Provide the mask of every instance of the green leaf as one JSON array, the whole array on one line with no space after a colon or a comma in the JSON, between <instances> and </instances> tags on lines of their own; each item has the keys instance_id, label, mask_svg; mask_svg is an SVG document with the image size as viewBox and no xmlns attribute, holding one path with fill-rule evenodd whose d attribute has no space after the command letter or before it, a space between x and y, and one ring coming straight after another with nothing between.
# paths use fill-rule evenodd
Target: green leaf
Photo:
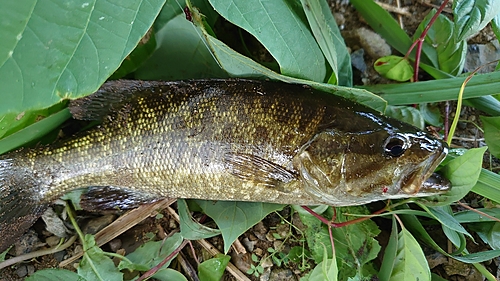
<instances>
[{"instance_id":1,"label":"green leaf","mask_svg":"<svg viewBox=\"0 0 500 281\"><path fill-rule=\"evenodd\" d=\"M457 0L453 2L453 9L455 24L455 42L466 40L480 31L500 12L500 1L496 0L477 0L473 1L465 0Z\"/></svg>"},{"instance_id":2,"label":"green leaf","mask_svg":"<svg viewBox=\"0 0 500 281\"><path fill-rule=\"evenodd\" d=\"M189 215L189 210L186 201L183 199L178 199L177 202L178 209L180 220L180 224L181 234L185 239L192 240L204 239L212 237L221 234L221 231L217 229L213 229L205 226L194 220L190 214Z\"/></svg>"},{"instance_id":3,"label":"green leaf","mask_svg":"<svg viewBox=\"0 0 500 281\"><path fill-rule=\"evenodd\" d=\"M338 279L343 280L357 275L362 276L372 276L372 268L369 262L375 258L380 250L380 246L374 238L380 231L373 221L369 220L332 229L335 246L335 252L340 274ZM318 263L323 259L323 247L326 246L329 254L328 258L332 258L332 250L329 237L328 228L320 221L315 217L309 214L299 213L301 220L307 227L305 234L309 248L311 251L313 259ZM371 213L364 206L347 207L337 208L337 218L336 222L344 222L353 218L343 214L367 215ZM333 216L333 210L330 206L323 216L329 219Z\"/></svg>"},{"instance_id":4,"label":"green leaf","mask_svg":"<svg viewBox=\"0 0 500 281\"><path fill-rule=\"evenodd\" d=\"M139 0L113 3L103 0L96 0L84 2L56 0L52 1L40 1L30 0L25 2L11 1L5 2L0 10L0 26L2 43L0 47L0 79L1 89L0 118L7 114L46 108L63 100L87 95L97 90L101 85L118 67L122 61L134 48L152 24L165 0Z\"/></svg>"},{"instance_id":5,"label":"green leaf","mask_svg":"<svg viewBox=\"0 0 500 281\"><path fill-rule=\"evenodd\" d=\"M230 256L220 254L213 258L205 261L198 266L198 276L200 279L200 281L219 281L222 277L226 267L229 262L231 258Z\"/></svg>"},{"instance_id":6,"label":"green leaf","mask_svg":"<svg viewBox=\"0 0 500 281\"><path fill-rule=\"evenodd\" d=\"M476 253L469 254L461 256L453 256L453 258L459 261L466 263L477 263L484 262L489 260L494 259L500 256L500 250L490 250L488 251L484 251Z\"/></svg>"},{"instance_id":7,"label":"green leaf","mask_svg":"<svg viewBox=\"0 0 500 281\"><path fill-rule=\"evenodd\" d=\"M51 131L55 128L59 126L71 116L71 115L68 109L64 109L47 117L35 123L30 125L23 129L0 140L0 154L1 154L38 139L42 137Z\"/></svg>"},{"instance_id":8,"label":"green leaf","mask_svg":"<svg viewBox=\"0 0 500 281\"><path fill-rule=\"evenodd\" d=\"M347 48L338 28L327 1L323 0L317 1L305 0L301 0L302 5L312 31L315 38L318 43L321 50L333 71L333 75L337 85L346 86L352 86L352 70L350 57Z\"/></svg>"},{"instance_id":9,"label":"green leaf","mask_svg":"<svg viewBox=\"0 0 500 281\"><path fill-rule=\"evenodd\" d=\"M328 253L326 247L322 247L324 248L323 259L320 263L317 264L310 274L307 279L309 281L334 281L338 280L338 276L339 272L337 265L336 258L328 258Z\"/></svg>"},{"instance_id":10,"label":"green leaf","mask_svg":"<svg viewBox=\"0 0 500 281\"><path fill-rule=\"evenodd\" d=\"M402 57L392 55L390 56L382 57L376 60L374 64L374 69L380 74L384 77L390 79L401 82L408 81L413 75L414 71L408 60Z\"/></svg>"},{"instance_id":11,"label":"green leaf","mask_svg":"<svg viewBox=\"0 0 500 281\"><path fill-rule=\"evenodd\" d=\"M472 224L470 225L470 229L477 233L479 237L483 240L483 242L489 245L492 249L496 250L500 250L500 223L496 222L489 222L487 223L478 223Z\"/></svg>"},{"instance_id":12,"label":"green leaf","mask_svg":"<svg viewBox=\"0 0 500 281\"><path fill-rule=\"evenodd\" d=\"M45 269L36 271L31 275L24 280L27 281L70 281L68 280L75 281L85 281L91 279L85 279L81 276L74 272L64 269L54 269L49 268Z\"/></svg>"},{"instance_id":13,"label":"green leaf","mask_svg":"<svg viewBox=\"0 0 500 281\"><path fill-rule=\"evenodd\" d=\"M487 148L488 147L481 147L468 150L463 155L448 162L441 170L444 176L451 181L452 186L451 190L444 194L415 199L428 206L433 206L448 205L463 198L474 186L478 180L481 170L483 155Z\"/></svg>"},{"instance_id":14,"label":"green leaf","mask_svg":"<svg viewBox=\"0 0 500 281\"><path fill-rule=\"evenodd\" d=\"M122 260L118 266L119 270L126 269L144 271L148 270L153 267L157 265L162 261L170 254L182 244L183 238L180 233L176 233L164 241L151 241L144 244L134 251L126 256L127 260ZM169 267L170 261L163 266L163 268Z\"/></svg>"},{"instance_id":15,"label":"green leaf","mask_svg":"<svg viewBox=\"0 0 500 281\"><path fill-rule=\"evenodd\" d=\"M480 116L480 118L483 123L484 131L484 135L485 141L489 148L491 153L496 157L500 159L500 117L490 117Z\"/></svg>"},{"instance_id":16,"label":"green leaf","mask_svg":"<svg viewBox=\"0 0 500 281\"><path fill-rule=\"evenodd\" d=\"M163 268L158 271L158 272L154 274L152 280L169 281L188 281L188 279L182 274L180 272L170 268Z\"/></svg>"},{"instance_id":17,"label":"green leaf","mask_svg":"<svg viewBox=\"0 0 500 281\"><path fill-rule=\"evenodd\" d=\"M477 184L473 187L472 191L486 198L495 202L500 202L500 175L492 172L482 168Z\"/></svg>"},{"instance_id":18,"label":"green leaf","mask_svg":"<svg viewBox=\"0 0 500 281\"><path fill-rule=\"evenodd\" d=\"M251 227L260 221L271 212L282 209L284 205L277 204L250 202L216 201L218 202L202 200L195 200L205 213L215 221L222 233L224 241L224 253L228 252L232 243L242 234Z\"/></svg>"},{"instance_id":19,"label":"green leaf","mask_svg":"<svg viewBox=\"0 0 500 281\"><path fill-rule=\"evenodd\" d=\"M422 103L418 106L420 113L425 122L433 126L439 127L443 126L443 122L438 104Z\"/></svg>"},{"instance_id":20,"label":"green leaf","mask_svg":"<svg viewBox=\"0 0 500 281\"><path fill-rule=\"evenodd\" d=\"M395 105L400 105L427 102L436 102L457 99L459 90L465 78L463 77L452 78L411 83L397 84L373 85L360 87L378 95L387 100L388 104ZM497 94L500 87L500 72L492 72L494 73L479 74L475 75L467 84L464 91L464 99Z\"/></svg>"},{"instance_id":21,"label":"green leaf","mask_svg":"<svg viewBox=\"0 0 500 281\"><path fill-rule=\"evenodd\" d=\"M451 210L449 205L445 206L427 207L424 205L419 205L426 211L433 216L433 218L440 222L443 227L446 227L452 230L466 235L473 239L473 238L457 220L450 214ZM458 246L458 244L455 245Z\"/></svg>"},{"instance_id":22,"label":"green leaf","mask_svg":"<svg viewBox=\"0 0 500 281\"><path fill-rule=\"evenodd\" d=\"M455 76L461 73L465 62L466 50L466 41L454 41L453 35L454 25L446 16L440 14L428 31L425 40L429 45L435 48L438 62L438 68L443 71L452 75ZM427 26L431 19L437 11L433 9L424 19L420 24L414 35L415 40L419 37Z\"/></svg>"},{"instance_id":23,"label":"green leaf","mask_svg":"<svg viewBox=\"0 0 500 281\"><path fill-rule=\"evenodd\" d=\"M247 31L260 41L276 60L280 66L282 74L293 77L301 78L318 82L322 82L325 78L326 74L326 70L324 58L318 45L308 28L286 1L282 0L269 1L255 0L222 0L216 1L210 0L211 4L218 13L229 21Z\"/></svg>"},{"instance_id":24,"label":"green leaf","mask_svg":"<svg viewBox=\"0 0 500 281\"><path fill-rule=\"evenodd\" d=\"M380 97L367 91L353 88L344 87L323 83L314 82L309 80L303 80L278 74L231 49L227 45L206 33L203 29L200 29L213 55L216 59L221 67L232 77L247 77L276 80L288 83L304 84L323 91L342 96L366 105L381 112L385 111L386 103ZM195 17L192 19L195 21Z\"/></svg>"},{"instance_id":25,"label":"green leaf","mask_svg":"<svg viewBox=\"0 0 500 281\"><path fill-rule=\"evenodd\" d=\"M420 246L416 240L404 226L398 235L398 244L397 253L393 270L389 280L399 281L400 280L431 280L431 273L424 254Z\"/></svg>"},{"instance_id":26,"label":"green leaf","mask_svg":"<svg viewBox=\"0 0 500 281\"><path fill-rule=\"evenodd\" d=\"M424 127L424 121L421 115L419 110L413 107L407 106L387 106L385 114L392 117L404 122L411 124L421 129L425 128Z\"/></svg>"},{"instance_id":27,"label":"green leaf","mask_svg":"<svg viewBox=\"0 0 500 281\"><path fill-rule=\"evenodd\" d=\"M112 260L107 256L104 253L95 243L94 236L87 234L85 237L84 246L85 252L77 270L78 274L87 280L111 281L115 280L119 281L123 280L123 274L115 266Z\"/></svg>"},{"instance_id":28,"label":"green leaf","mask_svg":"<svg viewBox=\"0 0 500 281\"><path fill-rule=\"evenodd\" d=\"M388 281L394 268L396 261L396 257L398 250L398 241L399 237L398 237L396 220L393 216L392 223L392 228L390 236L383 257L383 259L378 276L381 281Z\"/></svg>"},{"instance_id":29,"label":"green leaf","mask_svg":"<svg viewBox=\"0 0 500 281\"><path fill-rule=\"evenodd\" d=\"M478 208L474 210L475 211L469 210L463 211L455 213L454 216L457 221L461 223L465 223L486 222L492 222L492 219L491 219L487 217L480 213L484 213L495 218L500 219L500 208Z\"/></svg>"},{"instance_id":30,"label":"green leaf","mask_svg":"<svg viewBox=\"0 0 500 281\"><path fill-rule=\"evenodd\" d=\"M165 26L156 33L158 47L151 57L140 66L135 73L135 78L147 80L174 80L204 78L221 78L228 77L227 73L221 69L208 48L191 22L187 21L183 13L167 22Z\"/></svg>"},{"instance_id":31,"label":"green leaf","mask_svg":"<svg viewBox=\"0 0 500 281\"><path fill-rule=\"evenodd\" d=\"M109 79L118 79L122 78L126 75L136 70L147 59L152 55L156 48L156 40L155 36L152 32L148 32L145 37L141 40L137 46L123 61L120 66L113 74Z\"/></svg>"}]
</instances>

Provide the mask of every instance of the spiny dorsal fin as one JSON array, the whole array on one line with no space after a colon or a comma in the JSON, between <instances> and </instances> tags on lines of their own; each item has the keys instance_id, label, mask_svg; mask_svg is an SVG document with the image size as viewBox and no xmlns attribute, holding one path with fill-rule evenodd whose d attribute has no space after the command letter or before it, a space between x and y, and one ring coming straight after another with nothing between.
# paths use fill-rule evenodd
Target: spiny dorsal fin
<instances>
[{"instance_id":1,"label":"spiny dorsal fin","mask_svg":"<svg viewBox=\"0 0 500 281\"><path fill-rule=\"evenodd\" d=\"M82 120L102 120L112 112L118 112L133 96L143 94L144 91L151 91L160 87L158 86L169 86L173 82L150 81L128 80L115 80L106 82L97 92L90 95L70 102L69 107L71 113L75 119Z\"/></svg>"},{"instance_id":2,"label":"spiny dorsal fin","mask_svg":"<svg viewBox=\"0 0 500 281\"><path fill-rule=\"evenodd\" d=\"M224 159L228 166L230 173L244 180L256 182L272 188L282 189L282 184L287 183L298 178L295 174L279 165L257 156L249 154L227 153Z\"/></svg>"}]
</instances>

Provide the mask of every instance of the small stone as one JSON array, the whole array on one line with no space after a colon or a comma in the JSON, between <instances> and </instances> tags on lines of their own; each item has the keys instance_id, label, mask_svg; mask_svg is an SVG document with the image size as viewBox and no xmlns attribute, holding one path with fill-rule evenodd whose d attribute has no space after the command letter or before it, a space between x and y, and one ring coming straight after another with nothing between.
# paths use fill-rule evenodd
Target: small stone
<instances>
[{"instance_id":1,"label":"small stone","mask_svg":"<svg viewBox=\"0 0 500 281\"><path fill-rule=\"evenodd\" d=\"M53 255L57 262L62 262L64 260L67 253L64 249L63 251L60 251L53 254Z\"/></svg>"},{"instance_id":2,"label":"small stone","mask_svg":"<svg viewBox=\"0 0 500 281\"><path fill-rule=\"evenodd\" d=\"M35 269L33 265L27 264L29 265L20 265L18 269L15 271L17 275L21 278L25 277L34 273Z\"/></svg>"},{"instance_id":3,"label":"small stone","mask_svg":"<svg viewBox=\"0 0 500 281\"><path fill-rule=\"evenodd\" d=\"M121 239L114 239L109 242L109 245L112 252L116 252L122 247L122 243Z\"/></svg>"},{"instance_id":4,"label":"small stone","mask_svg":"<svg viewBox=\"0 0 500 281\"><path fill-rule=\"evenodd\" d=\"M46 225L46 230L55 235L59 237L67 237L67 233L69 233L69 231L64 224L62 220L53 209L49 207L44 213L43 212L42 218Z\"/></svg>"},{"instance_id":5,"label":"small stone","mask_svg":"<svg viewBox=\"0 0 500 281\"><path fill-rule=\"evenodd\" d=\"M371 58L376 59L386 56L391 55L391 48L381 36L374 32L366 28L362 27L363 28L358 28L355 32L358 38L359 42L362 47Z\"/></svg>"},{"instance_id":6,"label":"small stone","mask_svg":"<svg viewBox=\"0 0 500 281\"><path fill-rule=\"evenodd\" d=\"M50 247L53 247L59 244L61 240L61 238L56 236L49 236L51 237L47 237L45 241Z\"/></svg>"},{"instance_id":7,"label":"small stone","mask_svg":"<svg viewBox=\"0 0 500 281\"><path fill-rule=\"evenodd\" d=\"M270 276L269 281L281 281L285 280L290 281L295 281L298 279L297 278L290 269L286 269L278 268L276 269L271 271L271 275Z\"/></svg>"},{"instance_id":8,"label":"small stone","mask_svg":"<svg viewBox=\"0 0 500 281\"><path fill-rule=\"evenodd\" d=\"M241 271L246 273L250 268L252 263L251 254L248 252L244 254L237 254L233 252L232 251L231 258L231 262Z\"/></svg>"},{"instance_id":9,"label":"small stone","mask_svg":"<svg viewBox=\"0 0 500 281\"><path fill-rule=\"evenodd\" d=\"M45 244L41 243L37 235L34 231L30 229L28 232L23 235L19 241L15 243L15 256L17 256L31 252L35 250L39 247Z\"/></svg>"},{"instance_id":10,"label":"small stone","mask_svg":"<svg viewBox=\"0 0 500 281\"><path fill-rule=\"evenodd\" d=\"M248 238L246 237L242 239L242 243L248 252L253 252L255 245L258 242L255 240L252 241Z\"/></svg>"},{"instance_id":11,"label":"small stone","mask_svg":"<svg viewBox=\"0 0 500 281\"><path fill-rule=\"evenodd\" d=\"M255 236L261 240L266 240L266 235L268 231L267 229L262 222L259 222L253 227L254 233Z\"/></svg>"},{"instance_id":12,"label":"small stone","mask_svg":"<svg viewBox=\"0 0 500 281\"><path fill-rule=\"evenodd\" d=\"M342 28L345 23L345 18L343 14L341 13L335 12L337 13L333 13L333 16L336 22L337 26L339 26L339 29L344 29Z\"/></svg>"},{"instance_id":13,"label":"small stone","mask_svg":"<svg viewBox=\"0 0 500 281\"><path fill-rule=\"evenodd\" d=\"M115 216L111 214L109 214L89 220L87 224L82 229L84 233L91 234L95 234L114 221L115 217Z\"/></svg>"}]
</instances>

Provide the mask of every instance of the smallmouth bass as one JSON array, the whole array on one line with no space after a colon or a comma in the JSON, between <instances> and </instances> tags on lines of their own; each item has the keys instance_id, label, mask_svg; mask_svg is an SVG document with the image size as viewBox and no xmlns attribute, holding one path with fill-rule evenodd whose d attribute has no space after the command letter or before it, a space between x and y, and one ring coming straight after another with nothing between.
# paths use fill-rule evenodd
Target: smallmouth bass
<instances>
[{"instance_id":1,"label":"smallmouth bass","mask_svg":"<svg viewBox=\"0 0 500 281\"><path fill-rule=\"evenodd\" d=\"M141 196L247 201L308 205L327 204L337 206L359 205L378 200L431 195L446 191L450 186L441 178L430 184L424 183L448 152L446 144L410 125L385 116L369 108L341 97L302 86L282 83L233 79L166 82L121 80L108 82L97 92L90 96L71 102L70 108L75 119L102 120L101 125L51 145L32 149L23 149L0 156L0 252L5 249L37 219L52 202L68 191L84 187L111 187Z\"/></svg>"}]
</instances>

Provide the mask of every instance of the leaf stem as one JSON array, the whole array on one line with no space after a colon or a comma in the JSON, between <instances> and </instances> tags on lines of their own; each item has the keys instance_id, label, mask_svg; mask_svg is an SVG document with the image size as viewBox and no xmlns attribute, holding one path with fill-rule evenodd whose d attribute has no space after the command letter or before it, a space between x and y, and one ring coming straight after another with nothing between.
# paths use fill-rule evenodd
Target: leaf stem
<instances>
[{"instance_id":1,"label":"leaf stem","mask_svg":"<svg viewBox=\"0 0 500 281\"><path fill-rule=\"evenodd\" d=\"M417 46L415 57L414 71L413 82L417 82L418 80L418 75L422 46L426 36L429 30L436 20L437 18L442 12L446 6L449 1L450 0L444 0L437 11L433 16L417 40L411 45L404 58L407 59L415 46Z\"/></svg>"}]
</instances>

